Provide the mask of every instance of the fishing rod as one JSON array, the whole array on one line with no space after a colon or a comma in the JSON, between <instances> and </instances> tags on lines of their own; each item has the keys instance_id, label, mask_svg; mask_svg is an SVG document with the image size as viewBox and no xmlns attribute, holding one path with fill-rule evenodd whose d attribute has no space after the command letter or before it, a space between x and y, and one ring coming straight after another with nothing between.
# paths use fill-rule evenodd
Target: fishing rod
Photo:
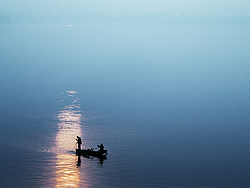
<instances>
[{"instance_id":1,"label":"fishing rod","mask_svg":"<svg viewBox=\"0 0 250 188\"><path fill-rule=\"evenodd\" d=\"M76 148L77 143L75 143L74 148L72 150L74 151Z\"/></svg>"}]
</instances>

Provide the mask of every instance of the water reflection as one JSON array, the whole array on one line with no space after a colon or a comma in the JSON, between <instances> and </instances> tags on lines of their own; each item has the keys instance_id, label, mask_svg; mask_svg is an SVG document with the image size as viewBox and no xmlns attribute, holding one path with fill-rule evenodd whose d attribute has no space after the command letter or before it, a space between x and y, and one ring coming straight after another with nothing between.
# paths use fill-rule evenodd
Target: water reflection
<instances>
[{"instance_id":1,"label":"water reflection","mask_svg":"<svg viewBox=\"0 0 250 188\"><path fill-rule=\"evenodd\" d=\"M75 162L76 158L77 157L67 154L60 154L57 156L56 171L56 187L79 187L80 179L79 168L76 168Z\"/></svg>"},{"instance_id":2,"label":"water reflection","mask_svg":"<svg viewBox=\"0 0 250 188\"><path fill-rule=\"evenodd\" d=\"M107 157L106 156L98 157L88 156L84 155L86 156L82 156L89 159L91 159L91 161L95 159L95 158L99 159L97 161L98 166L99 164L101 168L102 167L105 160L107 160ZM77 162L81 163L81 161L79 161ZM80 156L79 155L79 160L80 160Z\"/></svg>"},{"instance_id":3,"label":"water reflection","mask_svg":"<svg viewBox=\"0 0 250 188\"><path fill-rule=\"evenodd\" d=\"M74 155L66 152L72 152L75 148L75 141L76 135L81 136L81 116L79 103L80 99L74 96L78 93L75 91L68 91L63 94L63 100L60 101L61 109L58 115L58 119L59 121L58 126L58 130L56 138L57 149L58 151L56 166L56 187L79 187L80 181L80 170L81 160ZM83 183L85 182L80 182Z\"/></svg>"}]
</instances>

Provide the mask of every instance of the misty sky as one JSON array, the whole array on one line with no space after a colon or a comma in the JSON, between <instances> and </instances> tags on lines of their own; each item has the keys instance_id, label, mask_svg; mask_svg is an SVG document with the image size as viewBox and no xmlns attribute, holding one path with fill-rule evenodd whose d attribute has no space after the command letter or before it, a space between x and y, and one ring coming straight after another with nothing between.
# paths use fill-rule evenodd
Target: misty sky
<instances>
[{"instance_id":1,"label":"misty sky","mask_svg":"<svg viewBox=\"0 0 250 188\"><path fill-rule=\"evenodd\" d=\"M68 90L76 90L80 92L82 88L97 100L98 96L102 101L104 94L110 101L114 101L114 96L127 96L123 98L139 101L145 95L145 101L151 100L153 106L156 102L155 97L161 105L163 100L171 101L171 97L179 100L178 105L182 106L184 102L188 101L187 96L197 96L192 98L202 104L206 96L210 102L213 96L220 98L223 106L228 101L232 101L239 98L241 101L239 106L248 104L245 90L249 90L248 82L249 78L249 34L250 0L132 0L0 0L0 13L17 19L23 15L34 17L31 23L40 23L36 17L46 16L50 22L53 15L58 15L58 19L67 20L63 23L55 22L54 26L46 26L33 25L24 27L16 25L11 32L7 29L2 31L2 45L0 49L3 61L1 77L6 80L5 87L26 91L25 87L36 88L42 93L44 86L48 91L49 85L52 91L57 87L56 93ZM144 27L141 23L153 14L182 17L189 16L193 19L200 17L196 25L185 20L179 25L175 25L178 20L162 22L157 25L157 19L152 19L152 22ZM104 20L105 24L101 25L103 20L94 26L83 23L80 28L69 15L90 15L86 20L91 23L97 21L92 17L104 17L108 15ZM115 15L132 15L122 26L118 24L111 26L107 24ZM205 20L204 17L211 17L214 22L226 16L226 19L215 24ZM129 25L135 20L133 15L140 15L139 24ZM17 83L12 80L19 76L25 79L16 79ZM233 17L240 17L231 24ZM64 24L75 27L60 27ZM224 95L229 95L228 100L224 99ZM124 102L119 98L115 103ZM10 62L14 64L13 68L9 67ZM242 23L237 21L243 17ZM196 27L182 27L187 25ZM17 23L14 18L12 23ZM121 19L117 19L119 24ZM141 100L142 107L144 102Z\"/></svg>"},{"instance_id":2,"label":"misty sky","mask_svg":"<svg viewBox=\"0 0 250 188\"><path fill-rule=\"evenodd\" d=\"M250 16L250 0L0 0L0 13L7 14L28 14L45 15L56 14L109 14L116 15L120 14L131 15L156 14L166 14L170 16L195 16L193 15L202 16L214 16L221 17L225 16L234 17L234 16L239 17Z\"/></svg>"}]
</instances>

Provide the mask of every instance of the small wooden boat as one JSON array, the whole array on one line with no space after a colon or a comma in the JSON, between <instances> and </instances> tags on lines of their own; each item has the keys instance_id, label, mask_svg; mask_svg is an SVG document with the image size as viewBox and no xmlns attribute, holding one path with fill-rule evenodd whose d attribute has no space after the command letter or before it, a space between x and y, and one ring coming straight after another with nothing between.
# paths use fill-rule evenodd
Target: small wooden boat
<instances>
[{"instance_id":1,"label":"small wooden boat","mask_svg":"<svg viewBox=\"0 0 250 188\"><path fill-rule=\"evenodd\" d=\"M76 155L80 155L88 157L90 156L102 158L106 158L107 153L108 155L107 150L103 150L95 151L92 149L80 149L82 150L76 149Z\"/></svg>"},{"instance_id":2,"label":"small wooden boat","mask_svg":"<svg viewBox=\"0 0 250 188\"><path fill-rule=\"evenodd\" d=\"M80 137L78 135L76 140L78 145L78 149L76 149L76 155L80 156L81 155L86 157L90 157L91 156L105 159L107 154L108 154L106 149L105 151L104 148L104 147L102 143L100 145L96 145L100 148L98 151L94 151L91 147L91 149L81 149L81 146L82 142Z\"/></svg>"}]
</instances>

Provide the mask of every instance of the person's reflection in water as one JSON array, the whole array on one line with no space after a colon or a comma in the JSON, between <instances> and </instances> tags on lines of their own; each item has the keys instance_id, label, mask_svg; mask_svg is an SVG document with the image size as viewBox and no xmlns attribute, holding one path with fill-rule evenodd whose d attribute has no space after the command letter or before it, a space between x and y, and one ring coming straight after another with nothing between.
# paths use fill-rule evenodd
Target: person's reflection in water
<instances>
[{"instance_id":1,"label":"person's reflection in water","mask_svg":"<svg viewBox=\"0 0 250 188\"><path fill-rule=\"evenodd\" d=\"M81 162L80 155L78 155L77 166L77 168L81 166Z\"/></svg>"},{"instance_id":2,"label":"person's reflection in water","mask_svg":"<svg viewBox=\"0 0 250 188\"><path fill-rule=\"evenodd\" d=\"M100 166L104 165L103 164L104 159L105 158L101 157L100 156L99 161Z\"/></svg>"}]
</instances>

